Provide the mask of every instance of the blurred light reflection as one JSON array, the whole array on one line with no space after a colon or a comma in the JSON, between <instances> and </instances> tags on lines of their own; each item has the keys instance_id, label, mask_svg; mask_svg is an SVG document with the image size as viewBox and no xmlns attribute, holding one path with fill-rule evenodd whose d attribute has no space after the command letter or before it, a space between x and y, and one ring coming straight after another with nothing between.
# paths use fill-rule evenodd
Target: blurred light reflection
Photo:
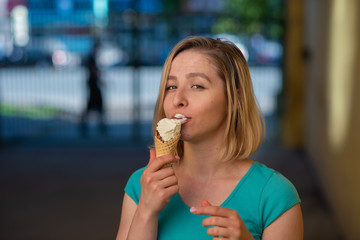
<instances>
[{"instance_id":1,"label":"blurred light reflection","mask_svg":"<svg viewBox=\"0 0 360 240\"><path fill-rule=\"evenodd\" d=\"M15 46L16 45L20 47L23 47L27 45L29 41L29 25L28 14L28 10L26 7L22 5L17 5L19 6L14 7L11 13L12 32L13 34Z\"/></svg>"}]
</instances>

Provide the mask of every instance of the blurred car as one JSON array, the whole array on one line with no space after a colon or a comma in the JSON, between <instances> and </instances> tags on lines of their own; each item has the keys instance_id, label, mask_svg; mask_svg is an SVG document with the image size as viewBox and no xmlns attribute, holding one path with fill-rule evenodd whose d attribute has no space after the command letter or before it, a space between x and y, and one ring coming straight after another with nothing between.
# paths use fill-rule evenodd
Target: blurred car
<instances>
[{"instance_id":1,"label":"blurred car","mask_svg":"<svg viewBox=\"0 0 360 240\"><path fill-rule=\"evenodd\" d=\"M222 40L227 40L233 43L240 49L244 56L247 62L249 59L249 53L248 48L244 42L239 36L231 34L223 33L225 34L219 34L211 36L216 39L218 38Z\"/></svg>"},{"instance_id":2,"label":"blurred car","mask_svg":"<svg viewBox=\"0 0 360 240\"><path fill-rule=\"evenodd\" d=\"M99 48L98 47L96 58L100 68L108 68L128 64L129 60L129 58L128 54L114 43L109 41L103 41L102 43L101 41Z\"/></svg>"},{"instance_id":3,"label":"blurred car","mask_svg":"<svg viewBox=\"0 0 360 240\"><path fill-rule=\"evenodd\" d=\"M70 52L65 50L55 50L52 54L52 63L55 68L71 67L75 67L81 65L82 59L80 55L75 53Z\"/></svg>"},{"instance_id":4,"label":"blurred car","mask_svg":"<svg viewBox=\"0 0 360 240\"><path fill-rule=\"evenodd\" d=\"M266 39L263 35L259 34L257 34L250 37L250 45L253 51L253 57L252 61L259 64L280 64L282 60L283 56L283 46L279 42L271 40Z\"/></svg>"},{"instance_id":5,"label":"blurred car","mask_svg":"<svg viewBox=\"0 0 360 240\"><path fill-rule=\"evenodd\" d=\"M218 34L209 36L216 39L219 38L224 40L228 40L234 43L242 52L249 65L276 65L281 64L283 57L283 47L279 41L269 40L264 36L260 34L256 34L251 36L238 36L238 35L223 33L225 34Z\"/></svg>"}]
</instances>

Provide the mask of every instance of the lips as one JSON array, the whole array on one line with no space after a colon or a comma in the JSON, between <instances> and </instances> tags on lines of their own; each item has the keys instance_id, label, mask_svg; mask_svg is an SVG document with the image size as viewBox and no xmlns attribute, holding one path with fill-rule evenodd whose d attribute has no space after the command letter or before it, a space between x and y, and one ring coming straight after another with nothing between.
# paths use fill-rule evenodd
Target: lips
<instances>
[{"instance_id":1,"label":"lips","mask_svg":"<svg viewBox=\"0 0 360 240\"><path fill-rule=\"evenodd\" d=\"M181 114L177 113L178 114L175 114L173 118L176 119L180 120L181 122L181 124L183 124L187 122L189 118Z\"/></svg>"}]
</instances>

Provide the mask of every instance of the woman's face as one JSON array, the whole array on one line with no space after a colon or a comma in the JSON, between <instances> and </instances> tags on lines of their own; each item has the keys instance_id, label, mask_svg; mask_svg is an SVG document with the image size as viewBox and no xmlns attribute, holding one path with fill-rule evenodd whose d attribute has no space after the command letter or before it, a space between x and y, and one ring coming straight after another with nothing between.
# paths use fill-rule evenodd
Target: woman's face
<instances>
[{"instance_id":1,"label":"woman's face","mask_svg":"<svg viewBox=\"0 0 360 240\"><path fill-rule=\"evenodd\" d=\"M180 113L188 118L187 122L182 127L182 138L184 141L197 142L205 140L209 138L217 138L222 139L225 131L227 112L227 101L225 93L225 88L223 80L218 75L216 69L207 56L198 51L189 49L176 56L172 63L166 86L164 102L164 110L167 118L174 118L175 114Z\"/></svg>"}]
</instances>

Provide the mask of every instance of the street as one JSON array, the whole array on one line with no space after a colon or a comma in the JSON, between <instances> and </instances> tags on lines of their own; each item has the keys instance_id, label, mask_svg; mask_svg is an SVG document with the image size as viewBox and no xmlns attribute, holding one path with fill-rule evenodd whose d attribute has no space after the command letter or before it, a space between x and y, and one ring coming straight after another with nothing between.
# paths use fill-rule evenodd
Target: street
<instances>
[{"instance_id":1,"label":"street","mask_svg":"<svg viewBox=\"0 0 360 240\"><path fill-rule=\"evenodd\" d=\"M78 135L77 126L80 116L86 106L87 92L86 80L87 76L86 69L82 68L55 69L51 67L25 67L21 68L6 68L0 70L0 103L3 109L7 109L6 113L2 112L2 122L0 132L0 137L7 139L14 137L43 136L71 136ZM138 84L133 81L135 73L132 67L121 67L103 70L101 76L103 84L102 88L105 106L106 122L110 129L109 133L116 136L120 135L125 137L131 135L130 129L125 126L132 122L133 116L134 102L139 101L140 107L140 123L151 123L161 76L161 67L140 67L138 74ZM276 98L282 86L282 73L280 68L274 67L250 67L256 97L265 116L272 116L276 110ZM96 125L96 115L91 115L90 120L90 127ZM148 132L140 131L146 135ZM144 127L148 131L149 127Z\"/></svg>"}]
</instances>

